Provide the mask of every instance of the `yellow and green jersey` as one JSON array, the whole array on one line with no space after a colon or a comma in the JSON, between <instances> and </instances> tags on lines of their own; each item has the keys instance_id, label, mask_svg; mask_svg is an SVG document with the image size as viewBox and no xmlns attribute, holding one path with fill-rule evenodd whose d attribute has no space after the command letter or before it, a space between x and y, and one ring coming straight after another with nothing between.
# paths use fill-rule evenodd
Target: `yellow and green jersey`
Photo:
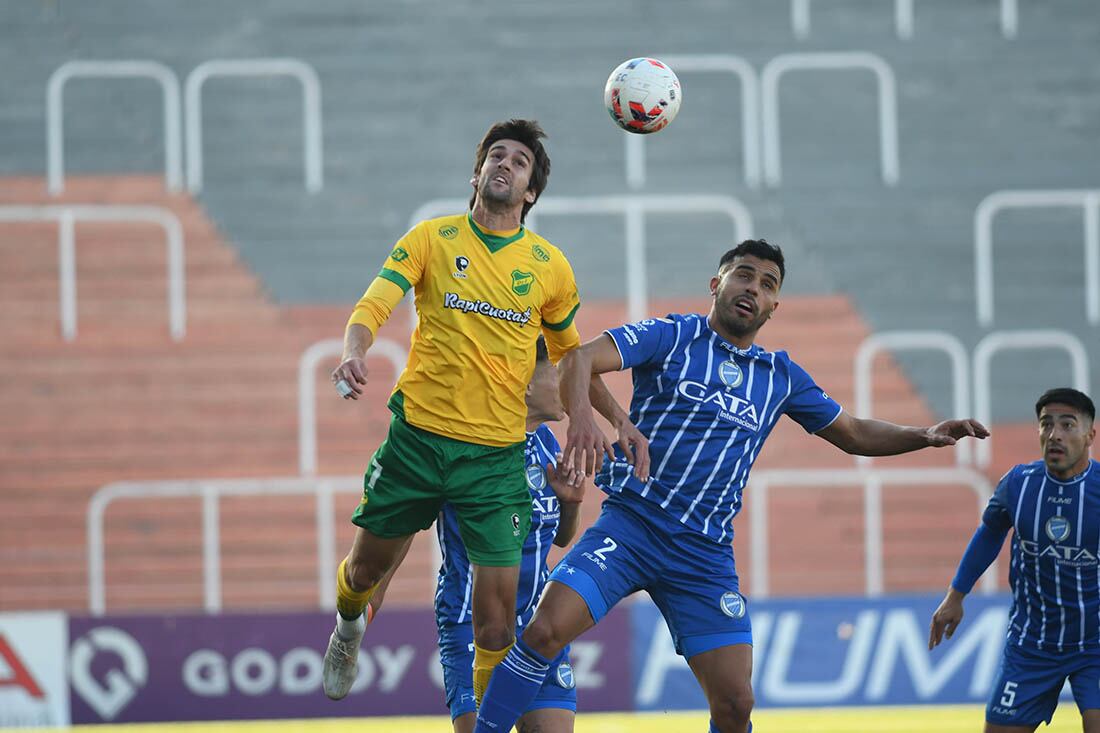
<instances>
[{"instance_id":1,"label":"yellow and green jersey","mask_svg":"<svg viewBox=\"0 0 1100 733\"><path fill-rule=\"evenodd\" d=\"M574 274L562 251L524 227L507 233L480 229L468 213L422 221L398 241L380 273L355 308L348 324L363 324L374 334L409 288L414 288L419 323L412 336L410 358L394 389L402 395L405 419L412 425L453 439L499 447L525 440L525 390L534 369L535 343L541 328L552 360L556 362L563 354L579 345L579 335L573 322L579 303Z\"/></svg>"}]
</instances>

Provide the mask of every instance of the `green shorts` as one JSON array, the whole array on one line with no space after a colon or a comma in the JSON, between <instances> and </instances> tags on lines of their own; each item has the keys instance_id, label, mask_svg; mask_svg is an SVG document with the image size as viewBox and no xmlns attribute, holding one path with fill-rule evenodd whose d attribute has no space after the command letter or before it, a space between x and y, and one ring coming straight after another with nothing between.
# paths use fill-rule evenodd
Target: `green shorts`
<instances>
[{"instance_id":1,"label":"green shorts","mask_svg":"<svg viewBox=\"0 0 1100 733\"><path fill-rule=\"evenodd\" d=\"M389 538L403 537L428 528L437 518L444 502L450 502L457 514L461 536L471 563L485 566L518 566L531 521L531 501L524 474L524 442L502 447L485 446L451 439L409 425L402 417L394 414L386 438L374 454L364 477L364 496L352 517L353 523L380 537Z\"/></svg>"}]
</instances>

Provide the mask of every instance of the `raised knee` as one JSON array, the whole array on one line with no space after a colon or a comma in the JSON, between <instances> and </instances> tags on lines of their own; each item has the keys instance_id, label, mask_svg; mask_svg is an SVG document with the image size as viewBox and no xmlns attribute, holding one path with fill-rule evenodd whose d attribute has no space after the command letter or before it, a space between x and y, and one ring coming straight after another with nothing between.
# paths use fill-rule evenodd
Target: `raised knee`
<instances>
[{"instance_id":1,"label":"raised knee","mask_svg":"<svg viewBox=\"0 0 1100 733\"><path fill-rule=\"evenodd\" d=\"M536 614L535 618L525 629L523 635L524 644L547 659L557 656L570 640L563 637L559 630L554 627L553 623Z\"/></svg>"}]
</instances>

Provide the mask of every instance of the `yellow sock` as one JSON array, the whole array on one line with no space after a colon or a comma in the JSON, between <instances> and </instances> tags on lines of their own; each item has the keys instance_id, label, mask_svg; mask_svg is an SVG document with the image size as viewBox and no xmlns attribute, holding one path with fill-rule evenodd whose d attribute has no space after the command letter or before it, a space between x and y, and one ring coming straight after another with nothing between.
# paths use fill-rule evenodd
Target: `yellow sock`
<instances>
[{"instance_id":1,"label":"yellow sock","mask_svg":"<svg viewBox=\"0 0 1100 733\"><path fill-rule=\"evenodd\" d=\"M339 565L337 573L337 609L341 616L349 620L359 617L367 606L377 587L377 585L359 593L353 589L347 579L346 572L346 557Z\"/></svg>"},{"instance_id":2,"label":"yellow sock","mask_svg":"<svg viewBox=\"0 0 1100 733\"><path fill-rule=\"evenodd\" d=\"M494 669L507 655L510 649L514 646L514 642L503 649L495 651L483 649L474 642L473 685L475 700L479 706L487 687Z\"/></svg>"}]
</instances>

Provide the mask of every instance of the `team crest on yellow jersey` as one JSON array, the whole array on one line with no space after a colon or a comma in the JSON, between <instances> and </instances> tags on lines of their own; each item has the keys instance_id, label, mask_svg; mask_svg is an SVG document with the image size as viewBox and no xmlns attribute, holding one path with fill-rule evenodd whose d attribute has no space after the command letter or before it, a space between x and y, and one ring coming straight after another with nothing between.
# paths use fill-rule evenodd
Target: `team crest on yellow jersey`
<instances>
[{"instance_id":1,"label":"team crest on yellow jersey","mask_svg":"<svg viewBox=\"0 0 1100 733\"><path fill-rule=\"evenodd\" d=\"M534 282L534 275L528 272L524 272L517 269L512 271L512 290L518 295L527 295L530 291L531 287Z\"/></svg>"}]
</instances>

